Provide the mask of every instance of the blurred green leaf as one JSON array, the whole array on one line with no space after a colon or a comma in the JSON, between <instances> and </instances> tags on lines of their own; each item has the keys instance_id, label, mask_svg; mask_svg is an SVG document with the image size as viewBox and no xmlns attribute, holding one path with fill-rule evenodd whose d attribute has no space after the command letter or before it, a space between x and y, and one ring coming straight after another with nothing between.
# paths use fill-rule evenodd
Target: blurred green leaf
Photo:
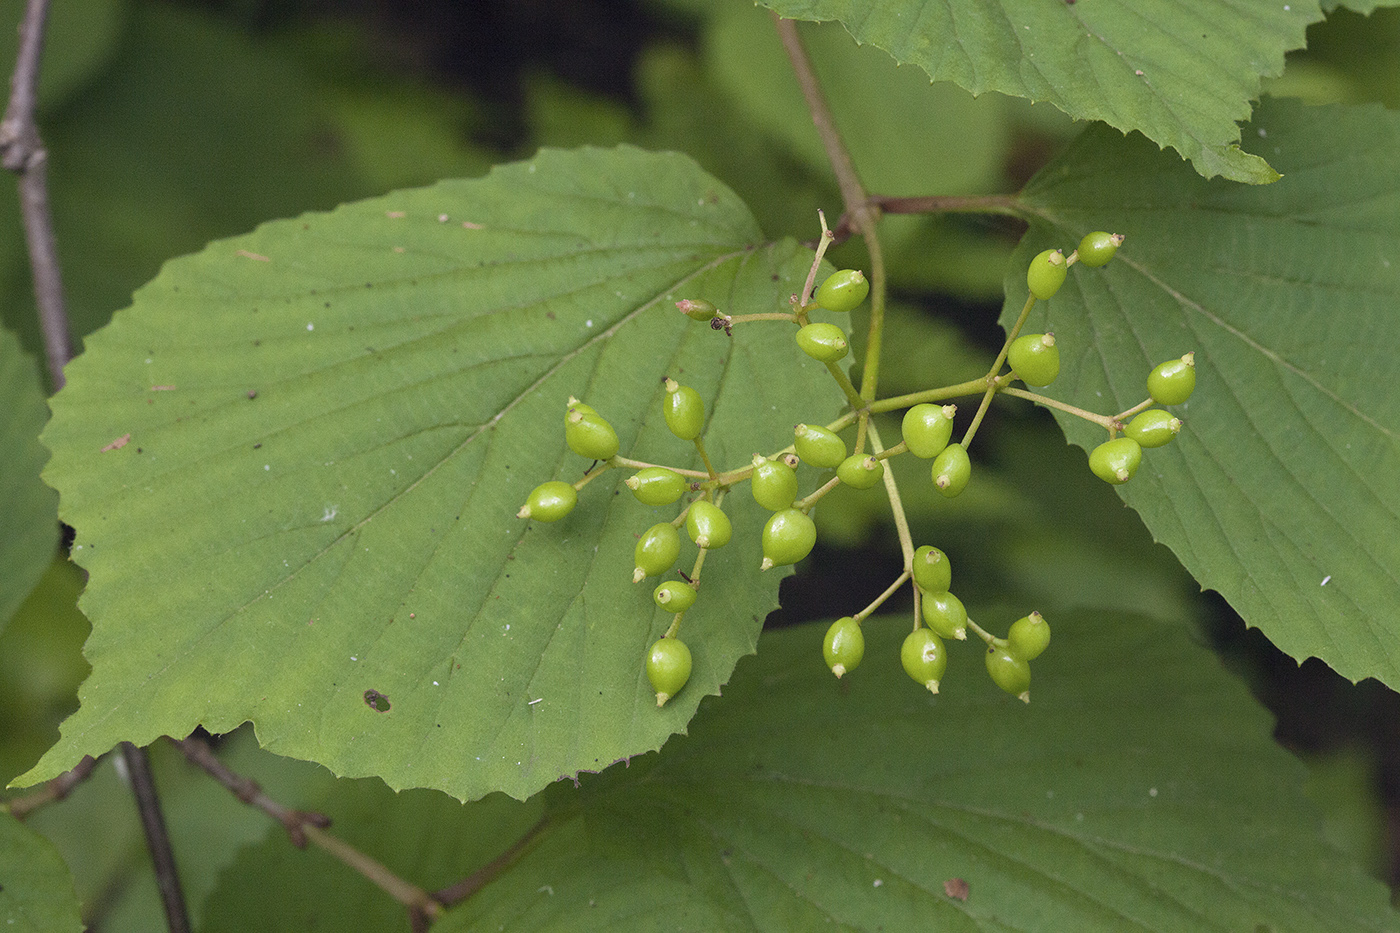
<instances>
[{"instance_id":1,"label":"blurred green leaf","mask_svg":"<svg viewBox=\"0 0 1400 933\"><path fill-rule=\"evenodd\" d=\"M707 400L709 456L727 469L745 466L755 451L772 451L797 420L830 421L841 399L823 368L797 351L785 327L743 327L733 338L690 321L670 305L681 297L707 297L734 313L778 311L805 278L812 254L790 243L763 246L752 218L733 194L682 156L625 149L545 152L476 180L445 182L271 225L168 266L72 365L46 440L56 453L47 475L63 492L63 516L78 530L73 556L91 575L82 606L95 626L86 650L94 669L59 743L22 781L35 782L124 739L142 743L202 726L221 733L251 719L265 748L352 775L381 775L392 787L431 786L468 799L499 789L523 798L553 780L661 746L727 678L773 607L780 573L758 574L761 509L740 495L731 510L737 542L707 559L704 576L721 580L685 617L697 664L688 689L660 711L641 668L645 650L671 621L631 579L636 534L680 509L654 510L621 493L619 470L589 484L575 513L556 525L530 524L514 514L535 484L589 467L561 443L568 396L584 397L617 426L624 455L694 467L696 450L671 435L660 416L663 374L677 375ZM372 708L367 690L389 697L389 711Z\"/></svg>"},{"instance_id":2,"label":"blurred green leaf","mask_svg":"<svg viewBox=\"0 0 1400 933\"><path fill-rule=\"evenodd\" d=\"M7 811L0 811L0 889L0 927L15 933L60 933L83 930L72 880L62 859L49 843L14 819Z\"/></svg>"},{"instance_id":3,"label":"blurred green leaf","mask_svg":"<svg viewBox=\"0 0 1400 933\"><path fill-rule=\"evenodd\" d=\"M763 0L781 16L806 20L839 20L857 40L887 50L898 62L918 65L936 81L948 80L978 95L988 90L1051 103L1076 119L1101 120L1123 131L1139 130L1161 146L1170 146L1191 161L1199 174L1259 184L1278 178L1264 159L1240 150L1238 121L1246 119L1263 77L1280 74L1286 51L1304 46L1306 25L1322 18L1316 0L1288 3L1261 0L1197 2L1187 9L1169 0L1142 0L1130 5L1003 0L993 3L973 0Z\"/></svg>"},{"instance_id":4,"label":"blurred green leaf","mask_svg":"<svg viewBox=\"0 0 1400 933\"><path fill-rule=\"evenodd\" d=\"M1375 106L1307 108L1295 102L1265 102L1248 129L1287 176L1280 184L1254 190L1200 179L1141 139L1094 128L1027 188L1021 204L1035 219L1013 271L1049 244L1070 249L1090 229L1111 229L1128 236L1116 260L1100 271L1076 267L1059 295L1033 312L1028 329L1055 331L1063 360L1062 376L1045 392L1055 398L1107 413L1124 410L1145 398L1144 376L1159 361L1196 352L1197 389L1191 400L1177 409L1187 425L1177 443L1145 453L1143 468L1120 493L1203 586L1220 591L1246 620L1297 660L1316 655L1352 681L1371 676L1400 687L1400 626L1392 609L1400 603L1400 467L1400 333L1392 320L1400 292L1400 118ZM1071 416L1058 416L1070 440L1088 449L1105 439L1102 430ZM1003 323L1019 314L1026 293L1023 272L1011 271Z\"/></svg>"},{"instance_id":5,"label":"blurred green leaf","mask_svg":"<svg viewBox=\"0 0 1400 933\"><path fill-rule=\"evenodd\" d=\"M125 23L128 5L126 0L66 0L48 6L43 53L38 88L40 108L49 110L62 103L95 78L115 52ZM0 22L5 25L0 31L0 67L7 76L13 72L19 45L19 26L24 19L26 0L0 0Z\"/></svg>"},{"instance_id":6,"label":"blurred green leaf","mask_svg":"<svg viewBox=\"0 0 1400 933\"><path fill-rule=\"evenodd\" d=\"M48 413L37 369L11 332L0 327L0 448L5 454L0 459L0 633L48 566L58 543L57 494L40 480L40 472L49 456L37 439L48 418Z\"/></svg>"}]
</instances>

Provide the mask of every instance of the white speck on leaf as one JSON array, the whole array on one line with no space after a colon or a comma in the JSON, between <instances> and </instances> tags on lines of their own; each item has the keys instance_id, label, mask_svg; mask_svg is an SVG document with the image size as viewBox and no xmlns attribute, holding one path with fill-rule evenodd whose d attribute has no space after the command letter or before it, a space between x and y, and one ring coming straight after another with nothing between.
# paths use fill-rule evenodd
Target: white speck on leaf
<instances>
[{"instance_id":1,"label":"white speck on leaf","mask_svg":"<svg viewBox=\"0 0 1400 933\"><path fill-rule=\"evenodd\" d=\"M1322 580L1320 584L1321 586L1325 586L1329 583L1331 579L1331 575L1326 575Z\"/></svg>"}]
</instances>

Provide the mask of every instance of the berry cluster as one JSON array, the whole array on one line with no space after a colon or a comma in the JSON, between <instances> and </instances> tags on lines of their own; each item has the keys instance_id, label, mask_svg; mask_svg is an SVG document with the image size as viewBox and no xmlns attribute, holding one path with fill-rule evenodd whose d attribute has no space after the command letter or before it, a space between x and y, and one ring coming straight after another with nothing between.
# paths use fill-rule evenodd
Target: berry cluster
<instances>
[{"instance_id":1,"label":"berry cluster","mask_svg":"<svg viewBox=\"0 0 1400 933\"><path fill-rule=\"evenodd\" d=\"M624 483L641 503L664 507L692 495L672 521L655 524L638 537L633 582L667 574L680 558L682 526L699 551L691 570L655 586L654 604L673 615L670 626L649 651L644 667L661 706L678 693L690 677L694 658L678 635L684 613L696 603L706 553L729 543L734 531L722 503L733 487L748 481L754 502L771 513L762 530L760 570L797 563L810 553L817 539L811 509L838 484L862 491L884 483L898 517L902 515L896 485L884 461L905 453L931 461L931 481L941 496L952 498L964 491L973 474L968 448L993 396L1004 392L1082 416L1107 428L1110 438L1089 457L1092 471L1113 484L1127 481L1140 464L1142 448L1166 445L1181 429L1181 420L1151 406L1183 403L1194 388L1194 356L1189 354L1156 367L1148 377L1149 400L1118 415L1097 415L1010 385L1015 381L1037 388L1053 383L1060 369L1059 349L1053 334L1019 334L1035 302L1054 297L1075 262L1094 268L1109 263L1124 238L1097 231L1086 236L1067 259L1060 250L1047 250L1034 257L1027 271L1029 297L1001 352L984 379L881 400L870 383L858 390L838 363L850 352L847 334L840 325L808 319L817 309L844 314L862 305L872 285L860 270L840 270L813 288L830 235L823 218L823 237L801 295L793 295L789 312L727 316L707 299L686 299L675 303L682 314L732 336L735 326L774 320L796 325L795 341L802 352L825 365L848 399L850 411L829 425L797 423L791 445L730 470L716 471L704 447L705 408L700 393L669 378L664 379L663 414L674 436L695 443L704 471L644 462L619 455L619 438L609 423L590 406L571 397L564 416L567 446L594 464L578 482L547 481L531 492L518 517L550 522L562 519L575 507L581 487L611 468L635 470ZM915 626L901 648L901 664L912 679L936 694L948 663L945 639L965 640L971 630L987 645L987 673L998 687L1028 702L1031 661L1048 647L1051 629L1037 611L1014 622L1005 638L996 637L969 618L963 603L950 591L952 576L947 554L930 544L914 549L905 522L897 521L906 559L902 574L869 607L833 622L822 644L826 663L838 678L858 666L864 655L863 621L912 578L915 592ZM900 444L884 449L870 415L903 409ZM944 401L963 395L981 396L979 407L960 440L953 439L957 407ZM825 480L801 498L797 466L804 464L824 472ZM854 450L837 432L855 424ZM878 290L871 326L878 320L883 297Z\"/></svg>"}]
</instances>

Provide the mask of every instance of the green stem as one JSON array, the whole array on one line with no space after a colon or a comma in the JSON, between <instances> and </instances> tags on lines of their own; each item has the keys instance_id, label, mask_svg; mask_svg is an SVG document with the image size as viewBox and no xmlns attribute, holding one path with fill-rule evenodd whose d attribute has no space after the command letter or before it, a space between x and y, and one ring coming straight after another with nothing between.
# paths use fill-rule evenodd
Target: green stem
<instances>
[{"instance_id":1,"label":"green stem","mask_svg":"<svg viewBox=\"0 0 1400 933\"><path fill-rule=\"evenodd\" d=\"M867 607L852 617L858 625L867 618L880 606L892 596L912 577L911 570L905 569L895 581L870 603Z\"/></svg>"},{"instance_id":2,"label":"green stem","mask_svg":"<svg viewBox=\"0 0 1400 933\"><path fill-rule=\"evenodd\" d=\"M834 477L807 496L795 501L791 507L807 512L822 498L840 483L839 477Z\"/></svg>"},{"instance_id":3,"label":"green stem","mask_svg":"<svg viewBox=\"0 0 1400 933\"><path fill-rule=\"evenodd\" d=\"M826 367L845 395L848 403L853 407L852 420L857 412L865 408L864 400L845 372L840 368L836 362L826 362Z\"/></svg>"},{"instance_id":4,"label":"green stem","mask_svg":"<svg viewBox=\"0 0 1400 933\"><path fill-rule=\"evenodd\" d=\"M989 632L982 628L969 618L966 622L966 626L971 630L990 646L994 645L999 640Z\"/></svg>"},{"instance_id":5,"label":"green stem","mask_svg":"<svg viewBox=\"0 0 1400 933\"><path fill-rule=\"evenodd\" d=\"M1074 415L1100 425L1111 431L1115 429L1119 419L1114 417L1101 415L1067 404L1045 396L1012 387L1006 387L1001 390L1006 395L1021 398Z\"/></svg>"},{"instance_id":6,"label":"green stem","mask_svg":"<svg viewBox=\"0 0 1400 933\"><path fill-rule=\"evenodd\" d=\"M1006 340L986 378L986 389L977 411L961 443L964 449L968 448L990 404L992 398L998 390L997 379L1009 350L1010 345L1018 335L1036 301L1034 294L1030 294L1018 318L1008 334Z\"/></svg>"},{"instance_id":7,"label":"green stem","mask_svg":"<svg viewBox=\"0 0 1400 933\"><path fill-rule=\"evenodd\" d=\"M874 401L869 404L868 410L874 413L896 410L927 402L938 402L970 395L984 391L987 387L986 376L949 386L921 391ZM998 390L1012 381L1010 373L996 379L996 386ZM854 413L850 418L854 421Z\"/></svg>"},{"instance_id":8,"label":"green stem","mask_svg":"<svg viewBox=\"0 0 1400 933\"><path fill-rule=\"evenodd\" d=\"M706 468L708 478L712 481L718 480L718 473L715 471L705 448L701 436L694 437L693 442Z\"/></svg>"},{"instance_id":9,"label":"green stem","mask_svg":"<svg viewBox=\"0 0 1400 933\"><path fill-rule=\"evenodd\" d=\"M631 459L619 455L606 462L610 466L625 467L631 469L639 469L655 467L660 467L671 470L681 475L702 479L708 479L712 477L708 472L677 467L669 465ZM584 477L586 481L589 476Z\"/></svg>"},{"instance_id":10,"label":"green stem","mask_svg":"<svg viewBox=\"0 0 1400 933\"><path fill-rule=\"evenodd\" d=\"M798 322L798 314L783 312L770 312L731 316L727 318L728 324L733 325L758 321L782 321L794 323Z\"/></svg>"},{"instance_id":11,"label":"green stem","mask_svg":"<svg viewBox=\"0 0 1400 933\"><path fill-rule=\"evenodd\" d=\"M883 478L904 560L905 569L912 569L914 550L909 526L892 468L886 467ZM888 451L884 449L877 429L872 419L869 425L869 431L872 448L877 458L885 459L906 449L907 445L903 442Z\"/></svg>"},{"instance_id":12,"label":"green stem","mask_svg":"<svg viewBox=\"0 0 1400 933\"><path fill-rule=\"evenodd\" d=\"M1113 417L1115 421L1121 422L1149 408L1154 404L1154 399L1149 398L1127 410Z\"/></svg>"}]
</instances>

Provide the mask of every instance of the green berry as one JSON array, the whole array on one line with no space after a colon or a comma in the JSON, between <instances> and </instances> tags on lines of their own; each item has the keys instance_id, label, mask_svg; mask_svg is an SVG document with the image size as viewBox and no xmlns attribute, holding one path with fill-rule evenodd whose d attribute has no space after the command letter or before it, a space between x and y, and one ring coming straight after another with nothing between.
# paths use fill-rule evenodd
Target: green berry
<instances>
[{"instance_id":1,"label":"green berry","mask_svg":"<svg viewBox=\"0 0 1400 933\"><path fill-rule=\"evenodd\" d=\"M901 650L901 660L904 670L914 681L923 685L932 693L938 693L939 682L943 676L947 666L947 652L943 643L935 633L924 627L920 627L908 635L904 641Z\"/></svg>"},{"instance_id":2,"label":"green berry","mask_svg":"<svg viewBox=\"0 0 1400 933\"><path fill-rule=\"evenodd\" d=\"M660 584L656 587L653 594L656 605L672 613L684 612L694 604L698 595L695 588L685 583L677 581L668 581Z\"/></svg>"},{"instance_id":3,"label":"green berry","mask_svg":"<svg viewBox=\"0 0 1400 933\"><path fill-rule=\"evenodd\" d=\"M1106 442L1098 446L1089 456L1089 464L1092 471L1100 478L1115 485L1125 483L1133 476L1141 462L1142 450L1138 442L1128 437L1120 437Z\"/></svg>"},{"instance_id":4,"label":"green berry","mask_svg":"<svg viewBox=\"0 0 1400 933\"><path fill-rule=\"evenodd\" d=\"M1101 267L1111 260L1124 239L1122 234L1111 234L1101 231L1088 233L1081 241L1077 251L1079 262L1088 267Z\"/></svg>"},{"instance_id":5,"label":"green berry","mask_svg":"<svg viewBox=\"0 0 1400 933\"><path fill-rule=\"evenodd\" d=\"M951 498L960 494L969 482L971 474L971 463L965 448L960 444L950 444L933 461L931 472L934 485L944 497Z\"/></svg>"},{"instance_id":6,"label":"green berry","mask_svg":"<svg viewBox=\"0 0 1400 933\"><path fill-rule=\"evenodd\" d=\"M797 509L788 508L774 513L767 521L762 532L762 548L764 556L760 569L765 571L773 566L792 565L805 558L815 545L817 534L815 523L807 514Z\"/></svg>"},{"instance_id":7,"label":"green berry","mask_svg":"<svg viewBox=\"0 0 1400 933\"><path fill-rule=\"evenodd\" d=\"M570 415L576 412L585 415L597 415L596 410L591 406L571 396L568 401L566 411L565 422L567 427Z\"/></svg>"},{"instance_id":8,"label":"green berry","mask_svg":"<svg viewBox=\"0 0 1400 933\"><path fill-rule=\"evenodd\" d=\"M855 489L868 489L880 482L884 474L884 463L872 455L854 454L842 461L837 470L837 475L843 483Z\"/></svg>"},{"instance_id":9,"label":"green berry","mask_svg":"<svg viewBox=\"0 0 1400 933\"><path fill-rule=\"evenodd\" d=\"M1017 620L1011 627L1007 639L1007 651L1014 656L1028 662L1033 660L1045 651L1049 644L1051 636L1050 627L1039 612L1032 612L1027 616Z\"/></svg>"},{"instance_id":10,"label":"green berry","mask_svg":"<svg viewBox=\"0 0 1400 933\"><path fill-rule=\"evenodd\" d=\"M861 304L869 294L870 286L861 270L841 270L826 278L812 297L819 306L833 312L849 312Z\"/></svg>"},{"instance_id":11,"label":"green berry","mask_svg":"<svg viewBox=\"0 0 1400 933\"><path fill-rule=\"evenodd\" d=\"M807 355L821 362L835 362L846 356L849 349L848 341L843 330L835 324L827 323L811 323L801 328L797 333L795 338L798 345Z\"/></svg>"},{"instance_id":12,"label":"green berry","mask_svg":"<svg viewBox=\"0 0 1400 933\"><path fill-rule=\"evenodd\" d=\"M798 478L792 466L782 460L776 461L768 460L760 456L755 456L753 463L754 470L751 480L751 492L756 502L768 511L777 511L789 508L796 498L798 487Z\"/></svg>"},{"instance_id":13,"label":"green berry","mask_svg":"<svg viewBox=\"0 0 1400 933\"><path fill-rule=\"evenodd\" d=\"M1043 251L1032 260L1028 269L1027 281L1030 292L1039 300L1048 300L1057 292L1065 280L1067 273L1067 261L1059 250L1052 249Z\"/></svg>"},{"instance_id":14,"label":"green berry","mask_svg":"<svg viewBox=\"0 0 1400 933\"><path fill-rule=\"evenodd\" d=\"M666 505L677 501L684 493L688 487L688 482L680 474L663 467L647 467L627 479L625 484L639 501L647 505L656 506Z\"/></svg>"},{"instance_id":15,"label":"green berry","mask_svg":"<svg viewBox=\"0 0 1400 933\"><path fill-rule=\"evenodd\" d=\"M616 455L619 449L619 439L613 427L592 409L580 404L570 408L566 417L565 437L567 445L576 453L591 460L607 460Z\"/></svg>"},{"instance_id":16,"label":"green berry","mask_svg":"<svg viewBox=\"0 0 1400 933\"><path fill-rule=\"evenodd\" d=\"M676 302L676 307L692 319L701 322L710 322L719 312L714 304L704 299L684 299Z\"/></svg>"},{"instance_id":17,"label":"green berry","mask_svg":"<svg viewBox=\"0 0 1400 933\"><path fill-rule=\"evenodd\" d=\"M645 666L647 676L657 694L657 707L662 706L682 689L688 680L692 669L692 655L687 646L677 639L664 637L653 644L649 652Z\"/></svg>"},{"instance_id":18,"label":"green berry","mask_svg":"<svg viewBox=\"0 0 1400 933\"><path fill-rule=\"evenodd\" d=\"M933 632L944 638L966 640L967 612L962 602L954 594L946 592L925 592L922 597L921 614L923 620Z\"/></svg>"},{"instance_id":19,"label":"green berry","mask_svg":"<svg viewBox=\"0 0 1400 933\"><path fill-rule=\"evenodd\" d=\"M823 653L827 665L838 678L858 666L863 657L865 644L860 625L851 617L844 617L835 621L829 628L824 638Z\"/></svg>"},{"instance_id":20,"label":"green berry","mask_svg":"<svg viewBox=\"0 0 1400 933\"><path fill-rule=\"evenodd\" d=\"M662 405L666 422L671 431L680 439L690 441L695 439L701 434L704 424L704 404L699 394L695 389L681 385L668 377L665 383L666 395Z\"/></svg>"},{"instance_id":21,"label":"green berry","mask_svg":"<svg viewBox=\"0 0 1400 933\"><path fill-rule=\"evenodd\" d=\"M641 536L635 548L634 557L636 566L633 578L634 582L639 582L647 576L658 576L670 569L679 557L680 549L679 531L674 525L667 523L660 523L653 526Z\"/></svg>"},{"instance_id":22,"label":"green berry","mask_svg":"<svg viewBox=\"0 0 1400 933\"><path fill-rule=\"evenodd\" d=\"M548 481L538 486L528 495L526 503L517 513L517 517L547 522L557 521L568 515L577 504L577 492L571 484L561 481Z\"/></svg>"},{"instance_id":23,"label":"green berry","mask_svg":"<svg viewBox=\"0 0 1400 933\"><path fill-rule=\"evenodd\" d=\"M807 424L798 424L794 431L796 453L803 462L821 469L837 468L847 457L847 448L839 436L824 428Z\"/></svg>"},{"instance_id":24,"label":"green berry","mask_svg":"<svg viewBox=\"0 0 1400 933\"><path fill-rule=\"evenodd\" d=\"M1027 334L1019 337L1012 343L1008 351L1008 362L1017 376L1028 385L1038 387L1048 386L1057 377L1060 366L1059 352L1053 334Z\"/></svg>"},{"instance_id":25,"label":"green berry","mask_svg":"<svg viewBox=\"0 0 1400 933\"><path fill-rule=\"evenodd\" d=\"M986 666L992 680L1002 690L1028 703L1030 702L1029 690L1031 675L1029 662L1010 653L1004 648L989 646L986 656Z\"/></svg>"},{"instance_id":26,"label":"green berry","mask_svg":"<svg viewBox=\"0 0 1400 933\"><path fill-rule=\"evenodd\" d=\"M708 501L701 499L691 504L685 523L688 535L699 547L709 549L721 547L728 543L732 536L732 525L729 518L719 507Z\"/></svg>"},{"instance_id":27,"label":"green berry","mask_svg":"<svg viewBox=\"0 0 1400 933\"><path fill-rule=\"evenodd\" d=\"M1138 414L1124 429L1124 434L1136 441L1142 448L1157 448L1170 443L1177 435L1183 426L1181 420L1162 409L1149 409Z\"/></svg>"},{"instance_id":28,"label":"green berry","mask_svg":"<svg viewBox=\"0 0 1400 933\"><path fill-rule=\"evenodd\" d=\"M902 434L909 451L919 458L926 459L935 457L947 447L951 437L956 406L950 405L939 406L927 403L922 403L912 407L905 413L902 423Z\"/></svg>"},{"instance_id":29,"label":"green berry","mask_svg":"<svg viewBox=\"0 0 1400 933\"><path fill-rule=\"evenodd\" d=\"M912 573L915 583L926 593L947 593L951 584L951 566L946 554L939 549L926 545L918 548L913 556Z\"/></svg>"},{"instance_id":30,"label":"green berry","mask_svg":"<svg viewBox=\"0 0 1400 933\"><path fill-rule=\"evenodd\" d=\"M1195 385L1195 374L1194 353L1188 353L1179 359L1161 363L1152 370L1147 379L1147 386L1149 394L1156 403L1164 405L1174 405L1183 403L1191 396Z\"/></svg>"}]
</instances>

